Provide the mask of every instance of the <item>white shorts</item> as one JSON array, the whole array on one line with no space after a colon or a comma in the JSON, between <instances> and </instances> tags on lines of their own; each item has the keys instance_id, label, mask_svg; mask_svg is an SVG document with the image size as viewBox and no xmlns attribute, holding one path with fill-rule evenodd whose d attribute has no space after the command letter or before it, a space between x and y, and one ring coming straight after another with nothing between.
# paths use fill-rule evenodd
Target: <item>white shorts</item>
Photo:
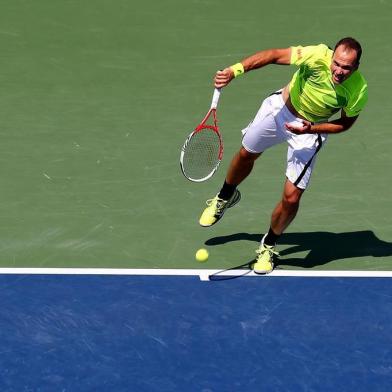
<instances>
[{"instance_id":1,"label":"white shorts","mask_svg":"<svg viewBox=\"0 0 392 392\"><path fill-rule=\"evenodd\" d=\"M301 119L292 114L284 103L281 90L266 98L263 102L253 121L242 131L243 135L242 145L248 152L255 153L260 153L277 144L287 141L288 145L286 176L289 181L299 188L305 189L308 185L316 158L317 153L326 140L326 134L309 134L297 135L285 129L285 123L296 122L301 122Z\"/></svg>"}]
</instances>

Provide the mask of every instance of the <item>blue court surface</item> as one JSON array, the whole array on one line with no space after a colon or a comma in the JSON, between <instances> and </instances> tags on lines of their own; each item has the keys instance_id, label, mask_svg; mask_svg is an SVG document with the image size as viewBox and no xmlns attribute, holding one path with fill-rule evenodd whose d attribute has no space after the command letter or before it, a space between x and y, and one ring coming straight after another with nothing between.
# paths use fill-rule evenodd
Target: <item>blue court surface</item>
<instances>
[{"instance_id":1,"label":"blue court surface","mask_svg":"<svg viewBox=\"0 0 392 392\"><path fill-rule=\"evenodd\" d=\"M0 275L1 287L0 337L0 391L194 391L204 392L221 391L389 391L392 384L392 286L389 278L375 278L231 277L214 281L202 281L196 276L120 276L16 275Z\"/></svg>"}]
</instances>

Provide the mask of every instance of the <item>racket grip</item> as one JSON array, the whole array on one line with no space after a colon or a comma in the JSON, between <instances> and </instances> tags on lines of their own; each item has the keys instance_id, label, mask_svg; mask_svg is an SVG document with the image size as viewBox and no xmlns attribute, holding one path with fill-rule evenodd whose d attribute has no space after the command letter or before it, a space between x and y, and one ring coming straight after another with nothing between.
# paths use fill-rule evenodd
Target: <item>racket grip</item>
<instances>
[{"instance_id":1,"label":"racket grip","mask_svg":"<svg viewBox=\"0 0 392 392\"><path fill-rule=\"evenodd\" d=\"M221 93L221 89L215 88L213 96L211 105L211 109L216 109L218 104L219 98Z\"/></svg>"}]
</instances>

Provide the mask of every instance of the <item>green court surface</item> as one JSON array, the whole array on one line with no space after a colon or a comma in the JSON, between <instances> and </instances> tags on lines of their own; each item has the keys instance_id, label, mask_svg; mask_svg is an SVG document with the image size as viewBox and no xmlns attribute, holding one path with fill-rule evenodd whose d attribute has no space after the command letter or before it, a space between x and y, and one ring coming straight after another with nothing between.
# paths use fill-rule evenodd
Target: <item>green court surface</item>
<instances>
[{"instance_id":1,"label":"green court surface","mask_svg":"<svg viewBox=\"0 0 392 392\"><path fill-rule=\"evenodd\" d=\"M240 204L228 212L219 224L209 229L199 228L198 219L206 200L215 194L223 181L226 169L232 155L240 146L240 129L248 124L265 96L287 83L295 67L271 66L243 76L222 92L218 113L225 144L225 155L220 171L209 181L202 184L189 183L181 174L178 161L180 148L184 139L208 109L213 92L212 79L216 70L232 64L260 49L324 43L332 46L340 37L352 35L362 43L364 52L361 69L369 83L369 103L355 126L345 134L330 137L326 147L320 154L310 188L304 196L298 217L281 240L282 268L392 270L391 181L391 87L390 67L392 56L391 0L268 2L253 0L239 3L233 0L149 0L141 2L118 0L35 0L3 0L0 17L1 77L1 176L0 209L1 267L204 268L231 268L252 261L260 234L268 228L271 211L280 197L284 178L286 146L280 146L268 152L259 160L253 173L240 188L243 196ZM193 255L199 247L208 247L211 255L207 264L197 264Z\"/></svg>"}]
</instances>

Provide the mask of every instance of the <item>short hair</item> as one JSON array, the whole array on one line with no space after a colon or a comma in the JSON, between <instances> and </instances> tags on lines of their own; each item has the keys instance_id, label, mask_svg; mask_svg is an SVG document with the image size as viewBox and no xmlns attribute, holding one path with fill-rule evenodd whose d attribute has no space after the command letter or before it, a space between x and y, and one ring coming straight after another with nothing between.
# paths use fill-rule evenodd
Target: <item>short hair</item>
<instances>
[{"instance_id":1,"label":"short hair","mask_svg":"<svg viewBox=\"0 0 392 392\"><path fill-rule=\"evenodd\" d=\"M345 37L338 41L335 46L334 51L340 46L344 46L345 47L356 51L357 57L356 55L357 64L359 64L362 53L362 48L359 42L355 39L351 37Z\"/></svg>"}]
</instances>

